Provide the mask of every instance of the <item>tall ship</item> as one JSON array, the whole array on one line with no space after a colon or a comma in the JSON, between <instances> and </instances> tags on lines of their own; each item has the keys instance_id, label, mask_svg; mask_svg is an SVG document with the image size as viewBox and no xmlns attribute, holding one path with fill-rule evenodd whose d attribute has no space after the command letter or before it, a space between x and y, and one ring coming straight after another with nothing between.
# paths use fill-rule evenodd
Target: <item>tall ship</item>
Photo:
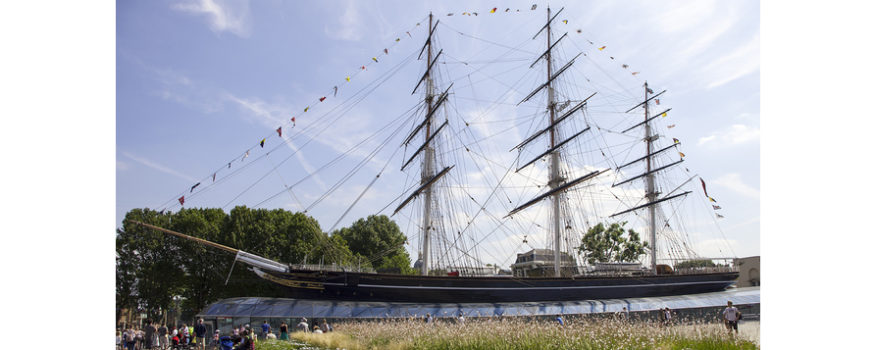
<instances>
[{"instance_id":1,"label":"tall ship","mask_svg":"<svg viewBox=\"0 0 875 350\"><path fill-rule=\"evenodd\" d=\"M454 83L445 81L439 71L449 55L436 46L439 22L428 16L428 35L416 56L425 62L423 74L414 83L412 93L424 95L401 137L405 153L399 167L415 180L404 187L404 193L387 205L393 217L406 219L415 230L417 275L379 273L350 266L310 265L277 261L145 223L137 224L228 251L263 279L284 286L290 298L329 300L383 301L427 303L560 301L681 295L719 291L732 287L739 275L732 266L680 268L678 262L718 259L696 255L682 230L688 225L680 210L686 205L712 205L707 201L695 202L699 181L682 166L684 156L678 149L680 142L660 134L661 119L671 110L658 107L663 91L657 92L645 81L636 100L614 100L612 125L596 124L590 105L599 99L599 90L576 97L582 83L569 74L585 55L582 51L563 61L560 52L568 33L557 37L554 32L561 9L553 14L548 7L545 25L531 38L543 42L544 51L529 58L528 71L541 77L526 97L512 102L513 107L535 111L514 124L527 126L529 133L509 150L514 164L503 164L507 172L486 171L501 159L478 159L479 142L459 142L463 120L450 117ZM589 239L618 230L630 234L625 240L633 247L629 253L609 250L608 258L582 248ZM510 244L516 256L509 257L510 267L483 263L495 257L486 248ZM493 177L490 188L478 192L466 184L474 173ZM505 232L504 243L485 244L499 235L494 232ZM634 245L639 239L635 229L643 230L643 243ZM621 140L609 145L609 137Z\"/></svg>"}]
</instances>

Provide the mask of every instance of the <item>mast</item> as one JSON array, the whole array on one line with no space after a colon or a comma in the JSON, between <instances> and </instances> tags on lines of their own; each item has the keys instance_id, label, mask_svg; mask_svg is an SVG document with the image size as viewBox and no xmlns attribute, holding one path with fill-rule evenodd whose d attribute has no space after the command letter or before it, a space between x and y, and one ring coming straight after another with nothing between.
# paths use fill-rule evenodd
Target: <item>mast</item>
<instances>
[{"instance_id":1,"label":"mast","mask_svg":"<svg viewBox=\"0 0 875 350\"><path fill-rule=\"evenodd\" d=\"M430 185L424 191L423 219L422 228L422 256L421 275L428 275L429 267L429 250L431 223L432 199L432 190ZM425 142L423 165L421 176L421 185L426 184L434 175L434 149L429 143L431 136L431 123L430 118L426 120ZM426 82L426 90L425 101L428 107L427 115L433 115L433 97L434 91L433 80L430 73L430 69L432 62L432 45L431 34L433 30L433 16L431 12L429 15L429 31L430 35L427 42L427 61Z\"/></svg>"},{"instance_id":2,"label":"mast","mask_svg":"<svg viewBox=\"0 0 875 350\"><path fill-rule=\"evenodd\" d=\"M560 192L557 192L551 196L553 224L554 252L554 276L559 277L561 273L560 259L561 245ZM554 124L555 118L554 91L551 78L553 73L552 70L552 40L550 24L550 9L548 5L547 12L547 30L546 34L548 51L546 56L548 85L547 89L550 124ZM559 186L561 181L559 173L559 150L557 149L551 153L549 186L552 190ZM555 128L550 128L550 148L554 150L556 142L556 132Z\"/></svg>"},{"instance_id":3,"label":"mast","mask_svg":"<svg viewBox=\"0 0 875 350\"><path fill-rule=\"evenodd\" d=\"M648 103L649 89L648 84L645 80L644 89L645 132L646 152L646 188L645 197L649 203L655 202L658 194L654 188L654 180L655 172L652 172L652 133L650 124L646 122L649 120L649 101ZM656 233L656 205L652 205L648 207L648 214L650 234L651 250L651 272L656 275L656 258L657 254Z\"/></svg>"}]
</instances>

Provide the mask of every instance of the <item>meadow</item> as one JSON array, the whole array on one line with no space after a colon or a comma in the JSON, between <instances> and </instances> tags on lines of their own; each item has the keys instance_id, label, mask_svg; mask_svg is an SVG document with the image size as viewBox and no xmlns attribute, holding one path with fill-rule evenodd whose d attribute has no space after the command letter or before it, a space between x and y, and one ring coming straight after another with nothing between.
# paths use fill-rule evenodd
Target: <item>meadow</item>
<instances>
[{"instance_id":1,"label":"meadow","mask_svg":"<svg viewBox=\"0 0 875 350\"><path fill-rule=\"evenodd\" d=\"M664 326L649 321L629 322L607 319L568 319L562 327L558 322L544 319L497 318L493 319L471 319L461 322L454 320L441 320L428 324L419 319L387 320L364 322L348 322L334 324L335 332L319 334L297 332L292 334L293 343L276 341L259 342L257 350L279 350L308 348L299 343L306 343L319 348L356 350L363 349L571 349L668 349L674 350L693 349L759 349L759 322L745 322L741 324L739 336L730 335L720 323L693 323Z\"/></svg>"}]
</instances>

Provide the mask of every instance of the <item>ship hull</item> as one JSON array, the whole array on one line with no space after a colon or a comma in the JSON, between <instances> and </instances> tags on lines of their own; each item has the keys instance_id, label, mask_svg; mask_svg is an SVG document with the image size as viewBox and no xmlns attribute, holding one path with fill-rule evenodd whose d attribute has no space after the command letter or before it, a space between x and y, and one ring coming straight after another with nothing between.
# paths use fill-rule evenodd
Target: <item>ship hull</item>
<instances>
[{"instance_id":1,"label":"ship hull","mask_svg":"<svg viewBox=\"0 0 875 350\"><path fill-rule=\"evenodd\" d=\"M435 303L572 301L577 300L632 298L694 294L721 291L733 284L738 277L738 272L679 275L650 275L615 277L534 278L406 276L398 275L321 271L296 270L286 273L257 271L262 278L286 286L291 298L301 299Z\"/></svg>"}]
</instances>

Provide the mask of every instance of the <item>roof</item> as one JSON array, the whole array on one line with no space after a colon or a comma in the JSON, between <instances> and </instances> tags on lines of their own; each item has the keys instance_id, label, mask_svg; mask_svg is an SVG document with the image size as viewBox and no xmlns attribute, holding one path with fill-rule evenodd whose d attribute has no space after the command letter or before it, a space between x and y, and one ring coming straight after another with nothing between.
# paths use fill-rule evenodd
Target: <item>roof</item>
<instances>
[{"instance_id":1,"label":"roof","mask_svg":"<svg viewBox=\"0 0 875 350\"><path fill-rule=\"evenodd\" d=\"M221 300L208 306L196 316L206 318L223 317L278 318L294 318L307 317L311 318L356 319L421 316L429 313L433 315L449 317L462 313L467 317L516 316L535 316L583 314L611 312L619 312L626 306L630 312L655 310L667 307L678 309L725 306L728 299L736 305L760 304L760 291L758 287L732 289L720 292L678 296L624 299L589 300L565 302L517 303L474 303L428 304L380 302L325 301L276 298L233 298Z\"/></svg>"}]
</instances>

